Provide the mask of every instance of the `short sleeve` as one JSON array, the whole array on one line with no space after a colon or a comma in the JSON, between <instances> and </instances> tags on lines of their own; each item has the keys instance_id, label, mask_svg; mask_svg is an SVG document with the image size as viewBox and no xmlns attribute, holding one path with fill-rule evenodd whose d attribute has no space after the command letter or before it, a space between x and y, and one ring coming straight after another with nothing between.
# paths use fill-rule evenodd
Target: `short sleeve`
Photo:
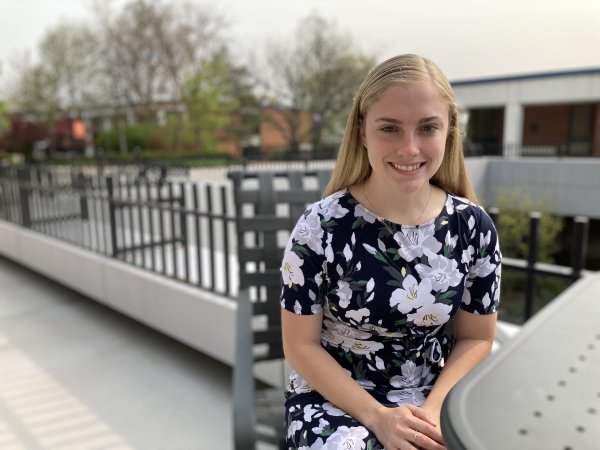
<instances>
[{"instance_id":1,"label":"short sleeve","mask_svg":"<svg viewBox=\"0 0 600 450\"><path fill-rule=\"evenodd\" d=\"M321 217L318 212L319 208L313 205L301 216L293 230L284 251L281 268L282 284L282 289L280 301L282 307L289 311L302 315L319 314L323 308L323 300L320 294L325 278L325 267L326 262L324 244L326 236L326 231L321 224Z\"/></svg>"},{"instance_id":2,"label":"short sleeve","mask_svg":"<svg viewBox=\"0 0 600 450\"><path fill-rule=\"evenodd\" d=\"M473 215L469 220L470 229L472 224L470 245L466 252L469 257L469 270L465 280L465 289L461 305L461 309L478 314L490 314L497 311L500 299L501 259L502 258L496 229L490 217L481 207L475 207L473 211Z\"/></svg>"}]
</instances>

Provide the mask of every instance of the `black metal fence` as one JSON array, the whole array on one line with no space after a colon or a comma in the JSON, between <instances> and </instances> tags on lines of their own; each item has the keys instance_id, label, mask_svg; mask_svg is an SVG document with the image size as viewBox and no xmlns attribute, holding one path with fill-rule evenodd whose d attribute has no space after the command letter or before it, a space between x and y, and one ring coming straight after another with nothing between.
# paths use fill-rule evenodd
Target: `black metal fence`
<instances>
[{"instance_id":1,"label":"black metal fence","mask_svg":"<svg viewBox=\"0 0 600 450\"><path fill-rule=\"evenodd\" d=\"M129 173L113 172L103 178L82 169L60 170L36 167L32 168L4 169L0 170L0 219L25 227L109 257L115 258L147 270L230 297L235 293L234 265L235 261L235 230L232 199L228 187L223 185L168 181L165 177L149 178L146 172L133 177Z\"/></svg>"},{"instance_id":2,"label":"black metal fence","mask_svg":"<svg viewBox=\"0 0 600 450\"><path fill-rule=\"evenodd\" d=\"M169 180L168 174L152 169L104 172L93 169L76 168L64 169L36 167L0 168L0 219L22 226L101 254L188 284L233 298L237 295L237 272L235 216L231 188L228 181L205 183L177 182ZM523 320L527 320L534 313L536 278L540 276L561 279L570 284L581 276L587 253L589 222L584 216L575 218L574 241L570 267L538 262L539 213L530 213L529 254L527 259L503 258L504 270L521 272L526 275ZM496 222L499 211L491 207L490 214Z\"/></svg>"}]
</instances>

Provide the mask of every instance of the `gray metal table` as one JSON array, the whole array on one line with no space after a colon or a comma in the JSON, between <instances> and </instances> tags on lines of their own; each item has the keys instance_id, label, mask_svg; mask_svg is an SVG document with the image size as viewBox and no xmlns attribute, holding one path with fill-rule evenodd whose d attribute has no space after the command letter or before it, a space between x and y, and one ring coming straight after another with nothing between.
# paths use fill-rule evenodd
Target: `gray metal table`
<instances>
[{"instance_id":1,"label":"gray metal table","mask_svg":"<svg viewBox=\"0 0 600 450\"><path fill-rule=\"evenodd\" d=\"M450 391L442 408L441 426L445 441L449 450L500 450L513 449L567 450L600 449L600 273L581 279L526 323L519 334L470 373Z\"/></svg>"}]
</instances>

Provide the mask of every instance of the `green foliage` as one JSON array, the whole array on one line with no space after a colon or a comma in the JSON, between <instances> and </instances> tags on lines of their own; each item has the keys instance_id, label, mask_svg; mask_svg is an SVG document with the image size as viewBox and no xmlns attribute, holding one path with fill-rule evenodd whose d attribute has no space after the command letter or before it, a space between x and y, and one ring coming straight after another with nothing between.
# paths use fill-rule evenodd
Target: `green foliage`
<instances>
[{"instance_id":1,"label":"green foliage","mask_svg":"<svg viewBox=\"0 0 600 450\"><path fill-rule=\"evenodd\" d=\"M551 215L552 206L548 200L538 200L534 201L529 193L524 192L520 187L506 188L500 191L497 197L496 205L500 210L498 221L498 230L501 242L503 255L515 258L527 258L529 246L530 211L536 211L543 212L539 227L539 261L549 263L554 262L553 256L559 249L558 237L564 226L564 218Z\"/></svg>"},{"instance_id":2,"label":"green foliage","mask_svg":"<svg viewBox=\"0 0 600 450\"><path fill-rule=\"evenodd\" d=\"M559 250L558 237L564 226L564 218L551 215L552 207L548 200L533 200L530 194L519 187L502 189L499 193L495 204L500 210L497 222L498 233L503 256L512 258L527 259L529 249L530 212L538 211L543 213L540 220L538 236L539 242L538 247L539 251L538 262L554 263L553 255ZM523 317L527 282L525 273L511 270L503 270L501 288L501 319L520 323ZM539 309L558 295L565 287L565 282L551 278L537 275L535 279L535 291L534 310Z\"/></svg>"},{"instance_id":3,"label":"green foliage","mask_svg":"<svg viewBox=\"0 0 600 450\"><path fill-rule=\"evenodd\" d=\"M231 78L230 67L224 57L218 56L204 62L199 70L188 74L184 77L184 81L181 98L186 107L188 118L188 126L192 131L195 143L198 149L214 152L218 149L217 133L227 127L230 123L232 114L238 106Z\"/></svg>"},{"instance_id":4,"label":"green foliage","mask_svg":"<svg viewBox=\"0 0 600 450\"><path fill-rule=\"evenodd\" d=\"M127 144L127 148L131 151L137 147L142 151L150 149L160 149L167 148L167 137L162 129L155 124L149 123L140 123L128 126L125 128L125 137ZM109 152L118 151L119 147L119 135L118 128L115 127L108 130L104 130L99 132L96 138L97 145L105 150Z\"/></svg>"}]
</instances>

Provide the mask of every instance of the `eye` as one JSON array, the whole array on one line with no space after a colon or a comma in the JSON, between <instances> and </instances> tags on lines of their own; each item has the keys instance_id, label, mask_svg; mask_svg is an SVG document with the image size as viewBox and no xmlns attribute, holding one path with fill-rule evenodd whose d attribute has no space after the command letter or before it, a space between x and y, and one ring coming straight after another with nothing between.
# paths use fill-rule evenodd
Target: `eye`
<instances>
[{"instance_id":1,"label":"eye","mask_svg":"<svg viewBox=\"0 0 600 450\"><path fill-rule=\"evenodd\" d=\"M397 131L397 127L389 125L390 126L385 126L379 129L383 132L386 133L392 133L396 131Z\"/></svg>"},{"instance_id":2,"label":"eye","mask_svg":"<svg viewBox=\"0 0 600 450\"><path fill-rule=\"evenodd\" d=\"M422 131L426 133L431 134L435 132L439 127L438 128L437 124L424 124L421 128Z\"/></svg>"}]
</instances>

